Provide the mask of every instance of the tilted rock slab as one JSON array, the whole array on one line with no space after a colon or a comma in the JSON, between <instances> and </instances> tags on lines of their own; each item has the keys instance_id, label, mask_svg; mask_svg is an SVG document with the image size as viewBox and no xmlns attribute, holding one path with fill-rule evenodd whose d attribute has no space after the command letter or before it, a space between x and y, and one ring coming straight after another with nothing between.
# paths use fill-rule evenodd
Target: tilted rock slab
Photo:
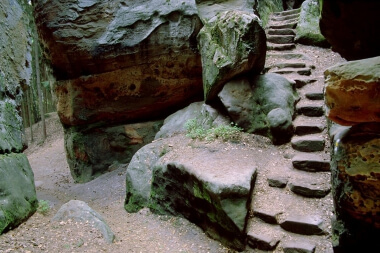
<instances>
[{"instance_id":1,"label":"tilted rock slab","mask_svg":"<svg viewBox=\"0 0 380 253\"><path fill-rule=\"evenodd\" d=\"M56 88L58 99L58 113L63 124L72 126L93 123L110 124L150 118L165 115L168 108L183 105L202 93L201 64L200 56L197 52L196 36L202 27L195 1L164 0L146 1L124 1L120 0L106 1L99 0L61 1L49 1L35 0L35 15L39 33L44 42L58 82Z\"/></svg>"},{"instance_id":2,"label":"tilted rock slab","mask_svg":"<svg viewBox=\"0 0 380 253\"><path fill-rule=\"evenodd\" d=\"M364 122L380 122L380 57L371 58L339 64L329 68L325 72L325 102L327 106L327 117L341 125L353 125Z\"/></svg>"},{"instance_id":3,"label":"tilted rock slab","mask_svg":"<svg viewBox=\"0 0 380 253\"><path fill-rule=\"evenodd\" d=\"M227 11L218 14L209 20L201 30L198 36L198 45L202 58L202 71L204 95L206 101L210 101L216 98L225 83L234 77L241 74L249 72L253 74L260 73L263 69L265 64L266 50L266 36L263 28L262 28L260 19L253 14L240 11Z\"/></svg>"},{"instance_id":4,"label":"tilted rock slab","mask_svg":"<svg viewBox=\"0 0 380 253\"><path fill-rule=\"evenodd\" d=\"M75 181L80 183L87 182L104 173L113 170L113 165L118 164L128 163L136 152L143 146L151 142L154 138L156 133L162 125L162 121L152 121L146 122L105 127L86 129L79 130L75 128L71 128L65 129L65 141L66 157L71 170L71 174Z\"/></svg>"},{"instance_id":5,"label":"tilted rock slab","mask_svg":"<svg viewBox=\"0 0 380 253\"><path fill-rule=\"evenodd\" d=\"M256 168L248 165L243 167L235 168L229 164L223 162L223 157L214 150L210 152L204 149L196 149L189 146L190 138L178 145L178 136L156 141L144 147L137 152L128 167L126 180L127 188L125 204L126 211L135 212L147 205L152 211L162 214L169 214L182 216L198 225L211 237L220 241L226 246L240 250L245 248L246 240L245 227L251 199L250 198L256 176Z\"/></svg>"},{"instance_id":6,"label":"tilted rock slab","mask_svg":"<svg viewBox=\"0 0 380 253\"><path fill-rule=\"evenodd\" d=\"M23 154L19 154L11 153L13 154L0 155L0 230L0 234L16 227L19 225L29 217L36 211L38 204L34 182L34 175L26 156Z\"/></svg>"},{"instance_id":7,"label":"tilted rock slab","mask_svg":"<svg viewBox=\"0 0 380 253\"><path fill-rule=\"evenodd\" d=\"M295 89L294 84L290 82L285 78L278 74L268 73L270 74L259 75L253 78L237 78L226 83L222 90L218 95L229 115L236 124L247 132L259 134L270 137L275 144L279 144L288 142L293 134L293 125L292 120L294 116L295 103L298 101L299 97Z\"/></svg>"},{"instance_id":8,"label":"tilted rock slab","mask_svg":"<svg viewBox=\"0 0 380 253\"><path fill-rule=\"evenodd\" d=\"M380 144L380 123L363 123L341 131L335 135L333 144L331 168L332 188L336 215L336 219L333 223L333 229L334 235L333 245L338 248L350 252L361 250L369 251L378 245L377 241L380 235Z\"/></svg>"}]
</instances>

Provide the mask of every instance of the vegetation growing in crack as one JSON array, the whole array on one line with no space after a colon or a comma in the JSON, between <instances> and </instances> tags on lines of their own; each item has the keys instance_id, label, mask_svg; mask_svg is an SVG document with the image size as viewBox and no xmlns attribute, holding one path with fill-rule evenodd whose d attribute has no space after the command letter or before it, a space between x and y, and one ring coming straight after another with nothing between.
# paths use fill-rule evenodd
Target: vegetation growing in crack
<instances>
[{"instance_id":1,"label":"vegetation growing in crack","mask_svg":"<svg viewBox=\"0 0 380 253\"><path fill-rule=\"evenodd\" d=\"M239 128L236 124L232 123L229 125L222 125L208 129L206 129L195 119L190 119L185 123L186 135L188 137L195 139L210 141L214 141L214 140L219 138L225 141L229 141L236 142L240 140L241 136L242 128Z\"/></svg>"}]
</instances>

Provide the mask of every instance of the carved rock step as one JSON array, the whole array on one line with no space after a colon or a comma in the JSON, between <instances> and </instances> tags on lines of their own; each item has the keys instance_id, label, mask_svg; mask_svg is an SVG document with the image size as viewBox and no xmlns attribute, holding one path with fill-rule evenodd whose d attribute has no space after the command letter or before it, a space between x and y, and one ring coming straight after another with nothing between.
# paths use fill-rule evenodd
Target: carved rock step
<instances>
[{"instance_id":1,"label":"carved rock step","mask_svg":"<svg viewBox=\"0 0 380 253\"><path fill-rule=\"evenodd\" d=\"M285 23L274 23L269 25L268 28L271 29L294 29L297 25L298 21L296 20L293 21Z\"/></svg>"},{"instance_id":2,"label":"carved rock step","mask_svg":"<svg viewBox=\"0 0 380 253\"><path fill-rule=\"evenodd\" d=\"M276 63L267 67L267 69L271 69L275 68L279 69L288 68L305 68L306 66L307 65L303 62L299 62L288 61L284 62Z\"/></svg>"},{"instance_id":3,"label":"carved rock step","mask_svg":"<svg viewBox=\"0 0 380 253\"><path fill-rule=\"evenodd\" d=\"M310 61L310 58L306 55L302 53L268 53L267 56L269 58L283 59L288 60L293 59L302 60L300 59Z\"/></svg>"},{"instance_id":4,"label":"carved rock step","mask_svg":"<svg viewBox=\"0 0 380 253\"><path fill-rule=\"evenodd\" d=\"M264 250L266 251L273 250L276 248L280 241L279 239L275 237L270 234L264 234L259 231L254 231L256 232L249 232L247 235L247 242L250 247L254 249Z\"/></svg>"},{"instance_id":5,"label":"carved rock step","mask_svg":"<svg viewBox=\"0 0 380 253\"><path fill-rule=\"evenodd\" d=\"M303 136L294 136L291 140L291 144L293 148L293 149L304 152L310 152L323 151L325 146L325 139L320 135L307 135Z\"/></svg>"},{"instance_id":6,"label":"carved rock step","mask_svg":"<svg viewBox=\"0 0 380 253\"><path fill-rule=\"evenodd\" d=\"M330 161L325 159L320 155L315 154L311 153L299 153L293 157L292 162L294 168L300 170L312 172L325 171L329 171L330 167Z\"/></svg>"},{"instance_id":7,"label":"carved rock step","mask_svg":"<svg viewBox=\"0 0 380 253\"><path fill-rule=\"evenodd\" d=\"M324 105L323 101L300 101L296 106L296 110L298 114L300 114L311 117L319 117L324 115Z\"/></svg>"},{"instance_id":8,"label":"carved rock step","mask_svg":"<svg viewBox=\"0 0 380 253\"><path fill-rule=\"evenodd\" d=\"M296 181L294 182L290 182L289 185L289 189L296 194L304 197L317 198L322 198L326 196L330 191L331 187L325 184L321 183L316 183L302 182Z\"/></svg>"},{"instance_id":9,"label":"carved rock step","mask_svg":"<svg viewBox=\"0 0 380 253\"><path fill-rule=\"evenodd\" d=\"M311 75L311 69L309 68L284 68L282 69L271 71L272 73L283 74L291 74L295 73L300 75L304 75L308 76Z\"/></svg>"},{"instance_id":10,"label":"carved rock step","mask_svg":"<svg viewBox=\"0 0 380 253\"><path fill-rule=\"evenodd\" d=\"M280 12L275 12L271 15L276 16L286 16L290 15L299 14L301 10L299 7L298 9L294 9Z\"/></svg>"},{"instance_id":11,"label":"carved rock step","mask_svg":"<svg viewBox=\"0 0 380 253\"><path fill-rule=\"evenodd\" d=\"M273 224L278 224L278 222L277 218L281 213L282 212L275 211L271 209L272 210L267 210L255 209L253 212L255 217L259 218L261 220L266 223Z\"/></svg>"},{"instance_id":12,"label":"carved rock step","mask_svg":"<svg viewBox=\"0 0 380 253\"><path fill-rule=\"evenodd\" d=\"M307 85L308 84L309 84L313 83L317 81L317 79L313 78L293 78L293 80L296 84L296 88L300 89L301 88Z\"/></svg>"},{"instance_id":13,"label":"carved rock step","mask_svg":"<svg viewBox=\"0 0 380 253\"><path fill-rule=\"evenodd\" d=\"M282 222L280 224L281 228L290 232L291 232L304 235L320 235L325 234L325 232L323 226L323 221L320 217L316 216L307 216L297 215L293 214L293 215L287 218Z\"/></svg>"},{"instance_id":14,"label":"carved rock step","mask_svg":"<svg viewBox=\"0 0 380 253\"><path fill-rule=\"evenodd\" d=\"M288 182L288 178L287 177L282 175L277 175L278 174L274 175L267 175L267 181L269 186L272 187L281 188L285 188Z\"/></svg>"},{"instance_id":15,"label":"carved rock step","mask_svg":"<svg viewBox=\"0 0 380 253\"><path fill-rule=\"evenodd\" d=\"M308 85L301 88L299 90L300 95L310 100L322 100L324 99L323 86L324 85L320 85L316 84L317 85ZM323 81L319 80L317 80L321 82Z\"/></svg>"},{"instance_id":16,"label":"carved rock step","mask_svg":"<svg viewBox=\"0 0 380 253\"><path fill-rule=\"evenodd\" d=\"M288 241L283 243L282 246L284 253L314 253L316 248L316 244L314 243L304 241L300 241L296 240L298 241Z\"/></svg>"},{"instance_id":17,"label":"carved rock step","mask_svg":"<svg viewBox=\"0 0 380 253\"><path fill-rule=\"evenodd\" d=\"M295 130L295 134L300 136L310 134L321 133L326 127L326 121L324 117L318 118L313 117L313 118L302 116L297 116L293 123Z\"/></svg>"},{"instance_id":18,"label":"carved rock step","mask_svg":"<svg viewBox=\"0 0 380 253\"><path fill-rule=\"evenodd\" d=\"M267 37L267 41L276 44L289 44L294 42L294 35L268 35Z\"/></svg>"},{"instance_id":19,"label":"carved rock step","mask_svg":"<svg viewBox=\"0 0 380 253\"><path fill-rule=\"evenodd\" d=\"M299 18L299 12L298 12L294 14L284 15L279 16L273 15L271 18L272 21L284 21L288 20L295 19Z\"/></svg>"},{"instance_id":20,"label":"carved rock step","mask_svg":"<svg viewBox=\"0 0 380 253\"><path fill-rule=\"evenodd\" d=\"M270 50L274 50L281 51L290 50L295 48L295 44L275 44L268 42L267 43L267 49Z\"/></svg>"},{"instance_id":21,"label":"carved rock step","mask_svg":"<svg viewBox=\"0 0 380 253\"><path fill-rule=\"evenodd\" d=\"M295 35L295 33L293 29L269 29L267 32L268 35Z\"/></svg>"}]
</instances>

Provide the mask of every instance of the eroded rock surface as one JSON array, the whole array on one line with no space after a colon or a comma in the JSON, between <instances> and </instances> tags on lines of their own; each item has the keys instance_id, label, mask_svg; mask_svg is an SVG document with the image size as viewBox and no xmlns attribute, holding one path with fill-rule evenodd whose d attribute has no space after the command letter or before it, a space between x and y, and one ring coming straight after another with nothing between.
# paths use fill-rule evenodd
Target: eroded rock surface
<instances>
[{"instance_id":1,"label":"eroded rock surface","mask_svg":"<svg viewBox=\"0 0 380 253\"><path fill-rule=\"evenodd\" d=\"M367 59L349 62L337 65L330 68L325 71L325 100L327 107L327 117L341 125L353 125L364 122L380 122L380 56Z\"/></svg>"},{"instance_id":2,"label":"eroded rock surface","mask_svg":"<svg viewBox=\"0 0 380 253\"><path fill-rule=\"evenodd\" d=\"M258 74L264 68L266 52L266 36L259 18L253 14L240 11L228 11L219 14L207 22L198 35L198 45L202 58L202 68L204 96L206 101L211 101L215 99L225 83L234 77L243 73Z\"/></svg>"}]
</instances>

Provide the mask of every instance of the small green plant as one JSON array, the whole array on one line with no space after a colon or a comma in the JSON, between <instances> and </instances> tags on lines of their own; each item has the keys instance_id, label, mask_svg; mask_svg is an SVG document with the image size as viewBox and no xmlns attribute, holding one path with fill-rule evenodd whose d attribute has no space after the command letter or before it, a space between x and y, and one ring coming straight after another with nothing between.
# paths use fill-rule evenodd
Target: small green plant
<instances>
[{"instance_id":1,"label":"small green plant","mask_svg":"<svg viewBox=\"0 0 380 253\"><path fill-rule=\"evenodd\" d=\"M38 203L37 212L43 215L46 215L50 210L50 206L48 201L44 200L39 200Z\"/></svg>"},{"instance_id":2,"label":"small green plant","mask_svg":"<svg viewBox=\"0 0 380 253\"><path fill-rule=\"evenodd\" d=\"M218 138L222 139L224 141L238 141L240 138L242 129L232 122L231 125L221 125L217 127L213 127L207 130L195 119L189 119L185 124L185 128L187 132L186 136L193 139L197 139L209 141L212 141Z\"/></svg>"}]
</instances>

